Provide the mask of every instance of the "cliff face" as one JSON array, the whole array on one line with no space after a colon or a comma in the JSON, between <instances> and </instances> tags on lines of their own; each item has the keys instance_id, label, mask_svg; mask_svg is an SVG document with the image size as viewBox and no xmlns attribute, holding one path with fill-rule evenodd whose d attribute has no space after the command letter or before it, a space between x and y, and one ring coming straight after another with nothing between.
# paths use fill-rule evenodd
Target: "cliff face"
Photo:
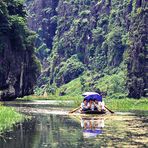
<instances>
[{"instance_id":1,"label":"cliff face","mask_svg":"<svg viewBox=\"0 0 148 148\"><path fill-rule=\"evenodd\" d=\"M134 65L140 65L141 63L146 63L146 44L147 40L143 40L143 36L145 36L146 28L146 23L145 16L147 13L147 2L142 0L125 0L121 1L115 0L57 0L46 0L46 2L43 0L33 0L28 2L28 8L32 16L28 18L28 25L34 30L38 32L38 39L36 42L37 50L37 54L40 58L43 53L48 60L46 68L48 68L46 75L46 79L45 83L56 84L58 87L69 82L78 77L85 71L95 71L99 75L109 74L110 75L123 71L127 78L127 83L125 87L128 87L130 97L138 98L145 95L144 90L148 89L146 83L146 66L143 66L141 73L141 70L137 73ZM141 25L140 29L138 26L138 21ZM139 56L144 59L140 60ZM139 40L139 44L135 41ZM142 34L139 37L138 33ZM145 31L141 31L142 28Z\"/></svg>"},{"instance_id":2,"label":"cliff face","mask_svg":"<svg viewBox=\"0 0 148 148\"><path fill-rule=\"evenodd\" d=\"M131 40L129 54L128 69L128 81L127 81L129 92L129 97L139 98L142 96L148 96L148 66L147 68L148 62L148 51L147 47L148 39L148 28L147 26L148 22L147 17L148 19L148 9L145 8L147 2L137 1L136 6L136 14L132 19L130 29L130 42Z\"/></svg>"},{"instance_id":3,"label":"cliff face","mask_svg":"<svg viewBox=\"0 0 148 148\"><path fill-rule=\"evenodd\" d=\"M32 94L33 92L33 87L36 81L37 75L39 72L38 63L36 58L34 55L34 47L33 42L35 34L30 32L26 26L25 16L26 14L24 10L23 5L21 1L8 1L6 2L0 1L0 100L10 100L27 95Z\"/></svg>"},{"instance_id":4,"label":"cliff face","mask_svg":"<svg viewBox=\"0 0 148 148\"><path fill-rule=\"evenodd\" d=\"M28 1L26 2L27 6L27 9L29 14L27 20L28 20L28 24L29 28L30 28L38 33L38 37L35 44L38 49L39 49L37 53L40 53L36 55L41 59L41 61L45 58L47 58L47 54L48 56L52 48L53 44L53 38L54 38L57 25L57 13L56 9L58 5L58 1L60 0L36 0L32 1ZM42 51L43 47L45 49L46 47L46 51Z\"/></svg>"}]
</instances>

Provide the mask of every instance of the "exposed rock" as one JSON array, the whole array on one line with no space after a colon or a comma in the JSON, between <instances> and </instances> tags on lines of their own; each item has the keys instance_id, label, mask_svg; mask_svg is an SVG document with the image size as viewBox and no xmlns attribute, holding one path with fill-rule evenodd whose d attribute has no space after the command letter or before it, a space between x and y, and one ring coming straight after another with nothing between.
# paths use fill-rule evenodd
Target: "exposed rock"
<instances>
[{"instance_id":1,"label":"exposed rock","mask_svg":"<svg viewBox=\"0 0 148 148\"><path fill-rule=\"evenodd\" d=\"M147 48L148 38L147 33L148 35L148 26L147 28L148 20L147 22L148 15L148 11L141 8L140 8L141 10L133 19L133 20L131 23L130 30L130 34L131 44L129 52L128 71L128 81L129 97L138 98L139 98L142 96L146 97L147 96L148 84L148 66L147 68L148 62L148 52ZM139 5L139 7L144 3L140 2L141 1L137 1L137 8Z\"/></svg>"},{"instance_id":2,"label":"exposed rock","mask_svg":"<svg viewBox=\"0 0 148 148\"><path fill-rule=\"evenodd\" d=\"M35 84L37 76L39 73L39 64L35 56L34 55L34 49L33 40L34 33L32 33L28 30L26 26L26 22L24 20L24 13L23 4L19 2L13 1L7 3L5 2L0 1L0 100L12 100L18 97L22 97L33 93L33 87Z\"/></svg>"},{"instance_id":3,"label":"exposed rock","mask_svg":"<svg viewBox=\"0 0 148 148\"><path fill-rule=\"evenodd\" d=\"M28 9L31 15L28 18L29 27L38 32L38 38L36 42L37 54L41 61L46 61L44 58L48 59L43 65L48 73L41 74L45 77L44 84L40 82L39 85L46 85L46 83L55 84L58 86L65 84L78 77L86 70L94 71L99 74L113 74L122 70L125 76L128 79L125 87L125 92L128 87L130 97L138 98L146 94L144 90L147 90L147 78L146 74L147 68L146 66L147 62L146 41L147 43L146 34L147 32L146 27L147 23L145 17L147 13L147 2L140 0L125 0L121 1L115 0L48 0L28 0ZM70 64L75 66L77 68L67 68ZM71 58L76 56L77 62ZM47 46L42 46L43 42ZM128 60L128 66L126 65ZM74 63L80 63L75 65ZM45 48L48 47L48 50Z\"/></svg>"}]
</instances>

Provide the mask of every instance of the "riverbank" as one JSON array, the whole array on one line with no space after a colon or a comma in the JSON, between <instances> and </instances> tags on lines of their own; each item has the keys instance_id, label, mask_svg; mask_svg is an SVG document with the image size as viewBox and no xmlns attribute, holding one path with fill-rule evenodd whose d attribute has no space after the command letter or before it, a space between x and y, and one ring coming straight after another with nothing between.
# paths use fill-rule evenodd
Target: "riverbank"
<instances>
[{"instance_id":1,"label":"riverbank","mask_svg":"<svg viewBox=\"0 0 148 148\"><path fill-rule=\"evenodd\" d=\"M15 111L16 110L10 107L0 106L0 133L6 130L7 129L9 129L13 127L13 125L14 125L19 122L24 120L25 117L21 114L19 114L19 113Z\"/></svg>"},{"instance_id":2,"label":"riverbank","mask_svg":"<svg viewBox=\"0 0 148 148\"><path fill-rule=\"evenodd\" d=\"M123 99L113 99L107 98L105 99L104 99L106 106L112 110L117 111L126 111L143 110L148 111L148 98L136 99L125 98ZM56 96L52 95L54 96L29 96L22 98L16 99L19 100L27 101L42 100L61 100L65 101L66 100L73 100L74 102L75 103L71 104L74 108L75 107L79 106L83 99L83 97L81 96ZM60 101L60 105L66 105L68 104L62 103Z\"/></svg>"},{"instance_id":3,"label":"riverbank","mask_svg":"<svg viewBox=\"0 0 148 148\"><path fill-rule=\"evenodd\" d=\"M142 111L148 111L148 98L138 99L140 100L125 98L127 99L113 99L107 100L105 101L107 106L112 109L116 111L133 111L137 110Z\"/></svg>"}]
</instances>

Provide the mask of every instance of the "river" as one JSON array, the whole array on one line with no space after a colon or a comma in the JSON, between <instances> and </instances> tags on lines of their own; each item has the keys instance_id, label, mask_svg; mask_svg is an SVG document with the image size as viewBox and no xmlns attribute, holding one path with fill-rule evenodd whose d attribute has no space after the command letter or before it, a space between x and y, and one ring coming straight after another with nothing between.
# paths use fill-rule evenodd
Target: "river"
<instances>
[{"instance_id":1,"label":"river","mask_svg":"<svg viewBox=\"0 0 148 148\"><path fill-rule=\"evenodd\" d=\"M148 125L147 112L134 112L136 113L119 112L112 114L108 113L107 115L91 116L80 116L77 114L69 115L68 112L71 108L67 107L63 107L59 105L61 102L59 103L52 101L17 102L8 102L4 105L14 107L18 111L31 117L30 119L18 124L11 129L2 134L0 138L0 148L83 148L116 147L136 148L148 147Z\"/></svg>"}]
</instances>

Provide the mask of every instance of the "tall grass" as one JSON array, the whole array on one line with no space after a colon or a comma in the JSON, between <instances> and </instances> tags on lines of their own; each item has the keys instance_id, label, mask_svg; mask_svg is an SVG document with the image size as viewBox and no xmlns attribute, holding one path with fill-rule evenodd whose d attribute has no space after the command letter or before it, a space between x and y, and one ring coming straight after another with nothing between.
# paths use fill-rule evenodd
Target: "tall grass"
<instances>
[{"instance_id":1,"label":"tall grass","mask_svg":"<svg viewBox=\"0 0 148 148\"><path fill-rule=\"evenodd\" d=\"M111 99L105 100L107 106L111 109L118 111L125 111L140 110L147 110L148 112L148 99L146 98L137 100L135 99L131 99L127 98L125 99Z\"/></svg>"},{"instance_id":2,"label":"tall grass","mask_svg":"<svg viewBox=\"0 0 148 148\"><path fill-rule=\"evenodd\" d=\"M7 129L11 128L12 126L18 122L22 121L24 118L24 116L18 113L13 109L9 107L0 106L0 132L2 132Z\"/></svg>"}]
</instances>

